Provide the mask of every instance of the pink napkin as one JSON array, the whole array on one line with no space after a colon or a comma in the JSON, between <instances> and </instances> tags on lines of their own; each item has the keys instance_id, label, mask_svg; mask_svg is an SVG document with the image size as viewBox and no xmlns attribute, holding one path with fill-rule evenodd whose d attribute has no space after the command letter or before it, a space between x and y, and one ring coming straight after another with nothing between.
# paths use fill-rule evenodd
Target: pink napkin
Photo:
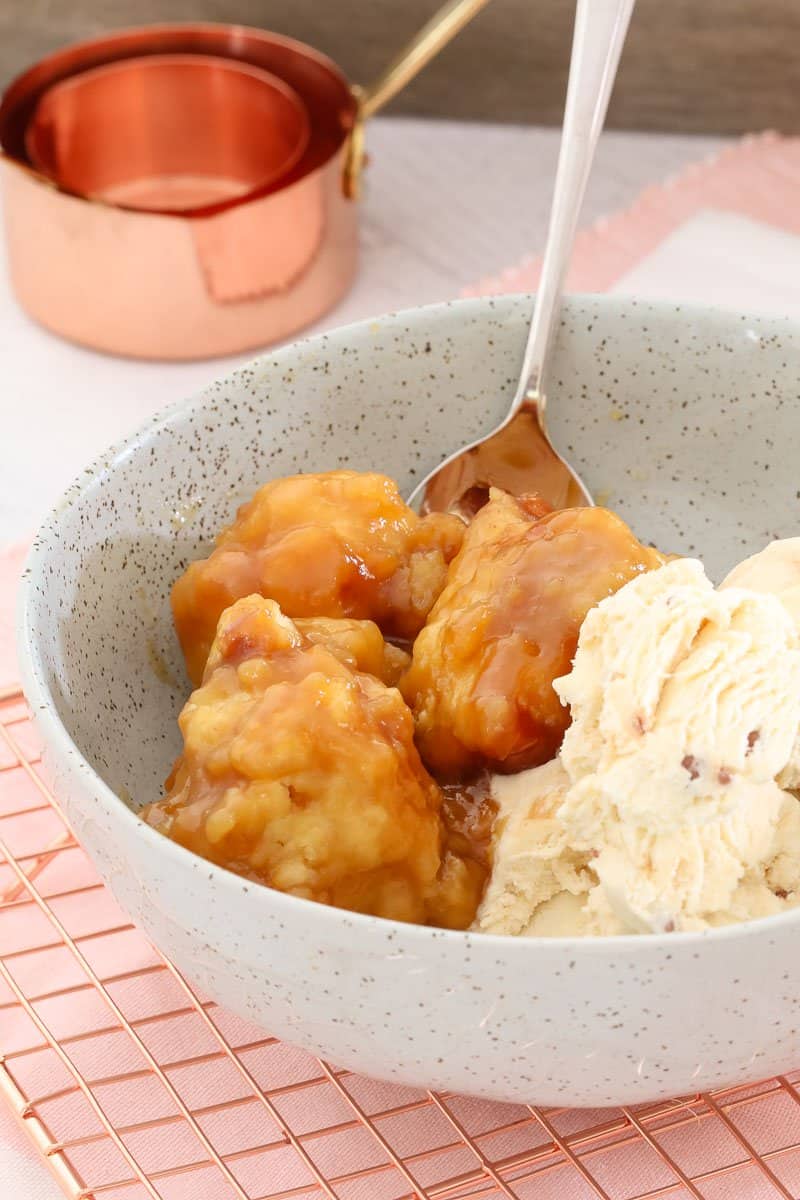
<instances>
[{"instance_id":1,"label":"pink napkin","mask_svg":"<svg viewBox=\"0 0 800 1200\"><path fill-rule=\"evenodd\" d=\"M18 583L21 575L27 550L27 544L21 542L0 548L0 694L18 682L18 669L14 641L15 607Z\"/></svg>"}]
</instances>

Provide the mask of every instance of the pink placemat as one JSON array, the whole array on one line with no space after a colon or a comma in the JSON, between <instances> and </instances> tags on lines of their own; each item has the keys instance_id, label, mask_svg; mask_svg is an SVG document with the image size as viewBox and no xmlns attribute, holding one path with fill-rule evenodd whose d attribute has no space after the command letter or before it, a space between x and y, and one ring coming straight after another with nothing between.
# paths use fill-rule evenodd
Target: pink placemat
<instances>
[{"instance_id":1,"label":"pink placemat","mask_svg":"<svg viewBox=\"0 0 800 1200\"><path fill-rule=\"evenodd\" d=\"M518 1200L640 1200L661 1196L715 1200L793 1200L800 1195L800 1070L780 1079L631 1109L581 1111L500 1104L375 1083L286 1046L199 995L128 921L73 838L42 771L38 741L17 685L11 625L23 547L0 550L0 1090L68 1196L114 1200L269 1200L324 1197L332 1200L455 1200L477 1196ZM800 146L766 135L747 142L643 195L633 208L580 235L569 286L590 291L613 287L701 211L723 211L794 234L800 232ZM539 265L532 258L475 291L525 290L535 286Z\"/></svg>"},{"instance_id":2,"label":"pink placemat","mask_svg":"<svg viewBox=\"0 0 800 1200\"><path fill-rule=\"evenodd\" d=\"M766 226L800 236L800 138L784 138L769 132L743 138L707 161L692 164L676 176L644 190L629 209L606 217L578 234L566 286L569 291L603 292L612 289L648 256L700 212L735 214L759 226ZM465 290L466 295L536 290L542 259L534 254ZM732 258L748 259L747 239L729 246Z\"/></svg>"}]
</instances>

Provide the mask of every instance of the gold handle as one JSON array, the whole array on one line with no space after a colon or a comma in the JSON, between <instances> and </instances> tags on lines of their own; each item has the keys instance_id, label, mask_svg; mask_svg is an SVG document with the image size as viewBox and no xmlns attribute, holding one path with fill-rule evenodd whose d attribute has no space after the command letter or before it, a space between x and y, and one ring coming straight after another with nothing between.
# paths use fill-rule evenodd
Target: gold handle
<instances>
[{"instance_id":1,"label":"gold handle","mask_svg":"<svg viewBox=\"0 0 800 1200\"><path fill-rule=\"evenodd\" d=\"M376 81L363 88L354 85L353 92L359 107L349 141L347 158L344 170L344 190L348 197L357 198L364 158L363 137L363 122L382 108L418 74L471 20L480 11L488 4L490 0L448 0L417 33L412 40L389 64Z\"/></svg>"}]
</instances>

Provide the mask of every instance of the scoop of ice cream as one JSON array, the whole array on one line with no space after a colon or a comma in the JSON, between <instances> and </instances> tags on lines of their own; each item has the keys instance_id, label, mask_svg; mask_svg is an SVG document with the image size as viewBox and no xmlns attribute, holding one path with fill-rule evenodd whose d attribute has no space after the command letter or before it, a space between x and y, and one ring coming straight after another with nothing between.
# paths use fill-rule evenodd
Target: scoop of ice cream
<instances>
[{"instance_id":1,"label":"scoop of ice cream","mask_svg":"<svg viewBox=\"0 0 800 1200\"><path fill-rule=\"evenodd\" d=\"M634 580L590 611L581 630L572 672L554 684L563 701L571 706L572 718L558 761L497 786L501 809L492 879L477 918L478 928L521 933L607 933L700 928L778 910L793 902L800 877L800 804L775 782L789 761L800 723L800 637L786 607L775 596L733 586L715 592L698 561L678 560ZM564 895L584 894L579 907Z\"/></svg>"},{"instance_id":2,"label":"scoop of ice cream","mask_svg":"<svg viewBox=\"0 0 800 1200\"><path fill-rule=\"evenodd\" d=\"M586 871L587 854L572 853L567 843L567 828L557 815L568 792L570 780L557 758L546 764L514 775L494 777L492 793L498 807L494 836L493 869L474 926L485 932L528 935L539 930L532 928L532 921L546 919L548 905L559 897L581 897L587 892L592 882ZM570 932L580 908L577 902L569 914ZM553 932L562 931L560 921Z\"/></svg>"},{"instance_id":3,"label":"scoop of ice cream","mask_svg":"<svg viewBox=\"0 0 800 1200\"><path fill-rule=\"evenodd\" d=\"M798 631L800 631L800 538L774 540L762 551L738 564L723 581L722 588L740 587L776 596L788 611ZM794 788L800 787L800 736L794 746L789 762L779 776L779 781L783 787Z\"/></svg>"}]
</instances>

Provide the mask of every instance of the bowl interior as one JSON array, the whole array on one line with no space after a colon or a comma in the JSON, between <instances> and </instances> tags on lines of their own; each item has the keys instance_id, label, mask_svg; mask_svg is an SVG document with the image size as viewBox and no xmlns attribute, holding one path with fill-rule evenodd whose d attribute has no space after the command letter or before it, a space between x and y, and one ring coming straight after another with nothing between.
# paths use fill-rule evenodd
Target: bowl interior
<instances>
[{"instance_id":1,"label":"bowl interior","mask_svg":"<svg viewBox=\"0 0 800 1200\"><path fill-rule=\"evenodd\" d=\"M510 297L437 306L367 322L268 355L153 421L86 471L42 528L30 561L22 614L32 672L81 753L116 793L136 808L158 794L179 742L175 719L188 689L171 625L168 600L171 582L260 483L274 476L346 466L385 471L407 491L445 454L489 429L502 417L511 396L523 347L531 298ZM715 578L770 539L798 532L796 380L800 377L800 329L791 322L603 298L577 298L564 311L549 389L549 418L554 439L600 501L618 510L642 538L666 550L702 556Z\"/></svg>"}]
</instances>

